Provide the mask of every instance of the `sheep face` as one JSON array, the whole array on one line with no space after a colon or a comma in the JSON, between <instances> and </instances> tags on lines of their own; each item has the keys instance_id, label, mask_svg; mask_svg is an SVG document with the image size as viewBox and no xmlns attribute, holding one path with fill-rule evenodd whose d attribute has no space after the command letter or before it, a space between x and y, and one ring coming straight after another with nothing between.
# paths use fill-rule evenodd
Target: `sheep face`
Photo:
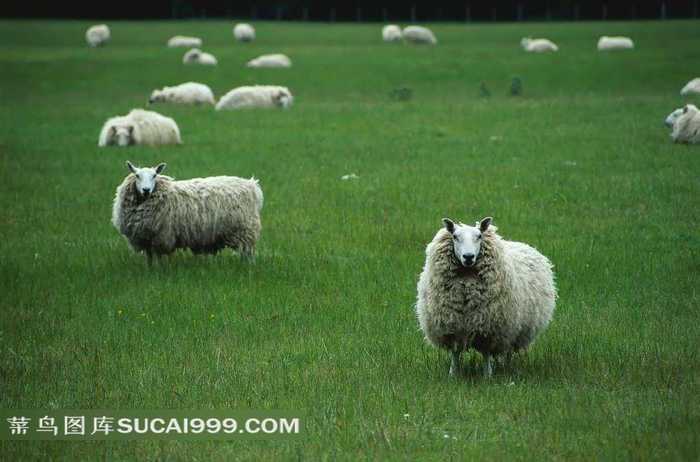
<instances>
[{"instance_id":1,"label":"sheep face","mask_svg":"<svg viewBox=\"0 0 700 462\"><path fill-rule=\"evenodd\" d=\"M481 247L482 234L489 226L492 220L492 217L486 217L481 222L477 222L476 226L473 227L462 224L456 224L451 220L445 217L442 221L444 227L452 235L453 246L455 258L466 268L470 268L474 266L478 258Z\"/></svg>"},{"instance_id":2,"label":"sheep face","mask_svg":"<svg viewBox=\"0 0 700 462\"><path fill-rule=\"evenodd\" d=\"M291 108L292 103L292 99L291 94L281 91L280 92L275 98L276 105L281 108L285 110L289 109L290 106Z\"/></svg>"},{"instance_id":3,"label":"sheep face","mask_svg":"<svg viewBox=\"0 0 700 462\"><path fill-rule=\"evenodd\" d=\"M682 108L678 108L672 112L668 115L664 122L665 126L672 129L678 119L683 113L683 109Z\"/></svg>"},{"instance_id":4,"label":"sheep face","mask_svg":"<svg viewBox=\"0 0 700 462\"><path fill-rule=\"evenodd\" d=\"M154 90L151 95L147 103L148 106L158 102L165 102L166 100L166 95L163 91L159 90Z\"/></svg>"},{"instance_id":5,"label":"sheep face","mask_svg":"<svg viewBox=\"0 0 700 462\"><path fill-rule=\"evenodd\" d=\"M134 135L133 137L134 125L124 125L122 126L114 126L110 127L109 144L115 144L120 147L126 147L130 145L134 144Z\"/></svg>"},{"instance_id":6,"label":"sheep face","mask_svg":"<svg viewBox=\"0 0 700 462\"><path fill-rule=\"evenodd\" d=\"M139 195L145 198L155 191L157 184L157 175L163 171L166 165L165 163L159 164L155 169L151 168L137 168L127 160L127 167L135 175L135 185Z\"/></svg>"}]
</instances>

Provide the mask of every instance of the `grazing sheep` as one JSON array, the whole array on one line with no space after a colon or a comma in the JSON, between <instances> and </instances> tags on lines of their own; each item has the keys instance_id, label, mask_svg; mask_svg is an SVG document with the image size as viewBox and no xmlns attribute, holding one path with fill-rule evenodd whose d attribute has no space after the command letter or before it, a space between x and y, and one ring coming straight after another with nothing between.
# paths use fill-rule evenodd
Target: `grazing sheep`
<instances>
[{"instance_id":1,"label":"grazing sheep","mask_svg":"<svg viewBox=\"0 0 700 462\"><path fill-rule=\"evenodd\" d=\"M170 87L166 86L159 90L154 89L147 103L149 106L158 102L193 105L206 104L215 104L215 97L210 87L204 84L193 82L188 82L176 86Z\"/></svg>"},{"instance_id":2,"label":"grazing sheep","mask_svg":"<svg viewBox=\"0 0 700 462\"><path fill-rule=\"evenodd\" d=\"M597 43L597 49L601 51L633 49L634 48L634 44L631 38L627 37L619 36L601 36Z\"/></svg>"},{"instance_id":3,"label":"grazing sheep","mask_svg":"<svg viewBox=\"0 0 700 462\"><path fill-rule=\"evenodd\" d=\"M527 52L557 52L559 49L557 45L548 39L542 38L533 39L529 37L525 37L521 40L520 44L523 50Z\"/></svg>"},{"instance_id":4,"label":"grazing sheep","mask_svg":"<svg viewBox=\"0 0 700 462\"><path fill-rule=\"evenodd\" d=\"M289 109L293 102L293 96L287 87L270 85L256 85L254 86L243 86L235 88L231 90L220 98L215 107L216 111L263 107L275 107L283 109Z\"/></svg>"},{"instance_id":5,"label":"grazing sheep","mask_svg":"<svg viewBox=\"0 0 700 462\"><path fill-rule=\"evenodd\" d=\"M212 55L208 53L204 52L197 48L193 48L185 53L183 57L183 64L193 64L212 65L214 66L218 64L218 60Z\"/></svg>"},{"instance_id":6,"label":"grazing sheep","mask_svg":"<svg viewBox=\"0 0 700 462\"><path fill-rule=\"evenodd\" d=\"M156 112L139 109L132 109L127 115L109 118L104 124L99 137L98 146L102 147L113 145L124 147L132 145L165 145L182 144L179 127L174 119L162 115Z\"/></svg>"},{"instance_id":7,"label":"grazing sheep","mask_svg":"<svg viewBox=\"0 0 700 462\"><path fill-rule=\"evenodd\" d=\"M245 42L252 42L255 38L255 30L253 26L247 23L239 23L234 26L233 30L233 34L236 41Z\"/></svg>"},{"instance_id":8,"label":"grazing sheep","mask_svg":"<svg viewBox=\"0 0 700 462\"><path fill-rule=\"evenodd\" d=\"M168 40L167 45L169 47L201 47L203 43L202 39L198 37L186 36L178 35L174 36Z\"/></svg>"},{"instance_id":9,"label":"grazing sheep","mask_svg":"<svg viewBox=\"0 0 700 462\"><path fill-rule=\"evenodd\" d=\"M486 217L474 227L456 223L446 218L442 220L444 228L440 229L426 249L426 262L418 282L416 313L426 341L436 347L448 350L452 353L450 373L454 375L458 372L460 354L472 348L482 353L484 360L484 375L490 378L492 370L491 363L492 355L505 354L508 358L514 351L527 348L549 324L553 314L557 295L551 262L535 249L523 243L508 241L497 235L495 226L491 226L492 218Z\"/></svg>"},{"instance_id":10,"label":"grazing sheep","mask_svg":"<svg viewBox=\"0 0 700 462\"><path fill-rule=\"evenodd\" d=\"M412 25L404 28L402 32L403 36L403 40L408 43L417 44L429 44L433 45L437 44L437 40L433 32L429 28L421 26L416 25Z\"/></svg>"},{"instance_id":11,"label":"grazing sheep","mask_svg":"<svg viewBox=\"0 0 700 462\"><path fill-rule=\"evenodd\" d=\"M680 93L681 95L694 94L700 94L700 77L691 80L681 89Z\"/></svg>"},{"instance_id":12,"label":"grazing sheep","mask_svg":"<svg viewBox=\"0 0 700 462\"><path fill-rule=\"evenodd\" d=\"M108 41L110 37L110 31L109 27L105 24L97 24L99 25L94 25L89 28L86 33L86 39L89 44L94 47L101 47L105 45Z\"/></svg>"},{"instance_id":13,"label":"grazing sheep","mask_svg":"<svg viewBox=\"0 0 700 462\"><path fill-rule=\"evenodd\" d=\"M292 67L292 63L289 57L284 54L280 53L274 54L268 54L262 55L248 62L247 65L248 68L288 68Z\"/></svg>"},{"instance_id":14,"label":"grazing sheep","mask_svg":"<svg viewBox=\"0 0 700 462\"><path fill-rule=\"evenodd\" d=\"M254 262L254 248L259 239L261 230L260 212L263 204L263 193L256 178L246 179L233 176L217 176L176 181L171 177L160 175L167 164L163 163L154 168L136 168L127 160L127 167L131 172L117 188L112 211L112 222L135 252L145 252L150 267L154 253L160 261L161 255L169 255L178 249L189 249L195 254L209 254L216 253L227 247L239 252L243 261Z\"/></svg>"},{"instance_id":15,"label":"grazing sheep","mask_svg":"<svg viewBox=\"0 0 700 462\"><path fill-rule=\"evenodd\" d=\"M694 104L687 104L682 108L682 113L677 118L673 124L673 131L671 135L675 143L694 144L700 144L700 111Z\"/></svg>"},{"instance_id":16,"label":"grazing sheep","mask_svg":"<svg viewBox=\"0 0 700 462\"><path fill-rule=\"evenodd\" d=\"M394 42L399 42L403 40L403 36L401 28L395 24L385 25L382 29L382 37L383 41Z\"/></svg>"}]
</instances>

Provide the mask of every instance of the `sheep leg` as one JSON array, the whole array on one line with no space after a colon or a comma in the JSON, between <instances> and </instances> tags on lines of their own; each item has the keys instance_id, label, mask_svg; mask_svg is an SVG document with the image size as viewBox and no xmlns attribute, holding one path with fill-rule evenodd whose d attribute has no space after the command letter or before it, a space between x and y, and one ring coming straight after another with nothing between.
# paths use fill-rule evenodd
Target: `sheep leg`
<instances>
[{"instance_id":1,"label":"sheep leg","mask_svg":"<svg viewBox=\"0 0 700 462\"><path fill-rule=\"evenodd\" d=\"M239 254L241 254L241 258L244 263L251 264L255 262L255 259L253 251L249 250L244 250Z\"/></svg>"},{"instance_id":2,"label":"sheep leg","mask_svg":"<svg viewBox=\"0 0 700 462\"><path fill-rule=\"evenodd\" d=\"M459 368L459 364L460 352L456 351L452 351L451 363L450 370L450 375L455 376L458 374Z\"/></svg>"},{"instance_id":3,"label":"sheep leg","mask_svg":"<svg viewBox=\"0 0 700 462\"><path fill-rule=\"evenodd\" d=\"M486 351L483 355L484 360L483 362L484 376L488 379L490 380L492 376L492 365L491 361L492 357L490 353Z\"/></svg>"},{"instance_id":4,"label":"sheep leg","mask_svg":"<svg viewBox=\"0 0 700 462\"><path fill-rule=\"evenodd\" d=\"M150 268L152 265L152 250L149 248L146 249L147 263Z\"/></svg>"}]
</instances>

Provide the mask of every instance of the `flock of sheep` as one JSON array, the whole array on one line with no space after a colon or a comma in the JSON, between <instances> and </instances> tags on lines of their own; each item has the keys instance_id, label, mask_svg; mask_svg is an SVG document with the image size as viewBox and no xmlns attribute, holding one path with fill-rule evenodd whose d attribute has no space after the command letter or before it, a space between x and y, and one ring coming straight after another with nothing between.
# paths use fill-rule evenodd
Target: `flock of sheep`
<instances>
[{"instance_id":1,"label":"flock of sheep","mask_svg":"<svg viewBox=\"0 0 700 462\"><path fill-rule=\"evenodd\" d=\"M442 226L425 250L425 263L417 284L415 311L420 327L428 343L451 353L450 374L458 374L460 354L473 348L484 356L484 377L492 377L492 357L503 355L508 359L516 351L527 348L549 325L555 309L557 291L552 262L536 249L524 243L505 240L499 236L490 216L471 226L443 217ZM263 196L258 180L227 176L218 176L177 181L162 174L165 164L154 167L137 167L127 161L128 174L117 189L112 210L112 222L135 252L145 252L149 266L154 256L170 255L178 249L188 249L195 253L216 253L225 248L234 249L245 262L254 262L254 249L260 237ZM217 101L210 87L200 83L187 82L180 85L153 90L147 103L203 104L212 105L218 110L264 107L289 108L294 100L288 88L279 86L251 86L234 88ZM125 115L112 117L105 122L99 138L98 146L142 144L182 144L179 129L175 121L156 112L137 108ZM665 121L675 142L700 143L700 112L696 106L689 104L670 113ZM438 43L435 34L428 28L414 25L403 28L391 23L383 27L381 35L384 41L434 45ZM185 54L183 62L216 65L216 58L201 51L202 40L196 37L176 36L167 41L169 47L194 47ZM549 39L524 37L519 44L528 52L556 52L560 48ZM283 54L262 55L248 63L248 67L291 67L291 60ZM602 36L596 46L600 50L634 49L631 38ZM86 36L91 46L103 46L109 39L109 29L104 24L91 27ZM255 40L255 30L248 24L238 24L233 30L237 41ZM683 87L680 94L700 93L700 77Z\"/></svg>"}]
</instances>

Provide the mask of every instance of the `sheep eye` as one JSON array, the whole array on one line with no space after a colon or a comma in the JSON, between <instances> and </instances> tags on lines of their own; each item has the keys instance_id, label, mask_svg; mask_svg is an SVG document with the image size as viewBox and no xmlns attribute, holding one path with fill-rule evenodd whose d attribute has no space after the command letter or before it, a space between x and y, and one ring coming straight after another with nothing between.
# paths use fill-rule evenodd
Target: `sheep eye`
<instances>
[{"instance_id":1,"label":"sheep eye","mask_svg":"<svg viewBox=\"0 0 700 462\"><path fill-rule=\"evenodd\" d=\"M153 174L152 177L152 179L155 179L156 178L156 174Z\"/></svg>"},{"instance_id":2,"label":"sheep eye","mask_svg":"<svg viewBox=\"0 0 700 462\"><path fill-rule=\"evenodd\" d=\"M482 235L478 235L480 236L477 236L477 241L482 239Z\"/></svg>"},{"instance_id":3,"label":"sheep eye","mask_svg":"<svg viewBox=\"0 0 700 462\"><path fill-rule=\"evenodd\" d=\"M454 241L459 242L459 238L455 235L453 235L453 237Z\"/></svg>"}]
</instances>

